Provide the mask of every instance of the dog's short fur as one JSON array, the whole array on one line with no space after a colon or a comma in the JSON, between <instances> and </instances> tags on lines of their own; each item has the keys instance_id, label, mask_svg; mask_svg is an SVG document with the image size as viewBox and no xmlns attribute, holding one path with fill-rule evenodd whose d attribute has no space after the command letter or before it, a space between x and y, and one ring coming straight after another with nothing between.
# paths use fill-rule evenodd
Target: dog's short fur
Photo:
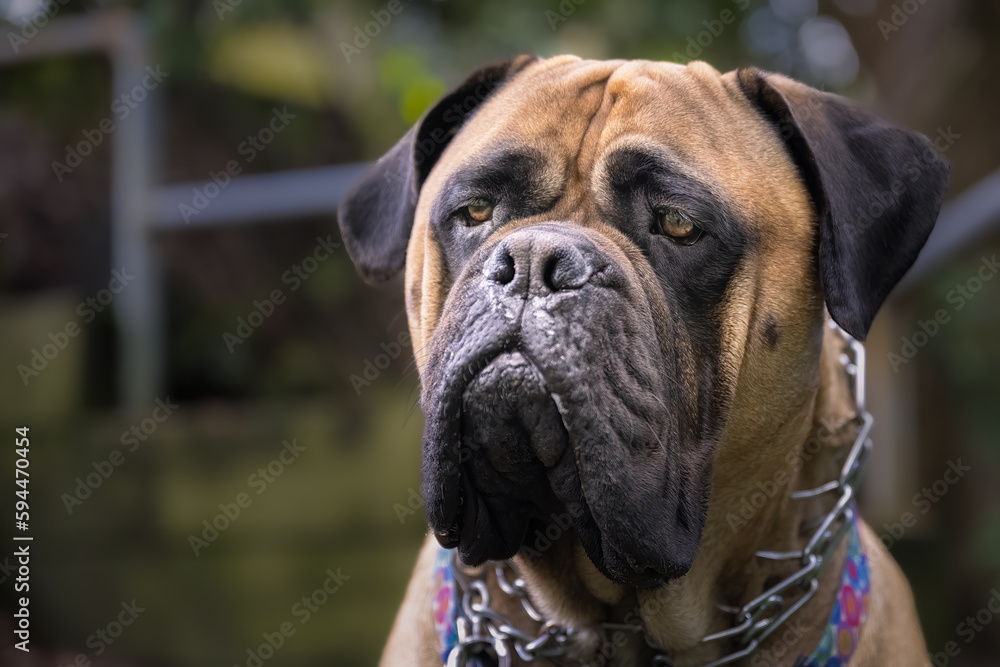
<instances>
[{"instance_id":1,"label":"dog's short fur","mask_svg":"<svg viewBox=\"0 0 1000 667\"><path fill-rule=\"evenodd\" d=\"M862 340L883 300L913 261L932 228L946 190L948 168L924 137L886 123L844 99L753 68L722 74L707 65L521 57L479 71L434 107L361 181L341 206L340 223L345 242L361 273L372 282L387 279L405 266L407 312L421 377L425 429L423 475L425 510L432 528L382 660L385 665L440 665L431 609L431 566L437 542L455 548L468 565L515 557L536 603L556 622L579 629L574 656L588 662L601 641L594 626L638 612L648 641L686 665L702 664L735 647L697 642L732 623L716 604L742 605L790 570L752 556L757 549L790 550L804 546L800 524L830 509L830 499L791 503L788 493L836 478L835 453L854 441L853 402L838 357L840 341L827 316ZM854 666L927 663L910 591L898 568L865 525L861 537L872 564L872 595ZM843 558L843 544L814 598L746 664L788 665L812 652L828 619ZM647 664L652 652L640 635L618 639L609 664ZM739 513L744 501L765 488L778 490L751 516ZM513 605L506 609L525 630L538 628ZM558 538L539 549L538 532L555 526Z\"/></svg>"}]
</instances>

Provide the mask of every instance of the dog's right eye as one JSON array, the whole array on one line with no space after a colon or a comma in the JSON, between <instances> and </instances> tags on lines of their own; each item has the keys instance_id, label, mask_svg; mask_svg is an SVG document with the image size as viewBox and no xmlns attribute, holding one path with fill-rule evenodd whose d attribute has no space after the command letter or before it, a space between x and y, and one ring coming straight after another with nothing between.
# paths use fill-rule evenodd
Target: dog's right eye
<instances>
[{"instance_id":1,"label":"dog's right eye","mask_svg":"<svg viewBox=\"0 0 1000 667\"><path fill-rule=\"evenodd\" d=\"M482 224L491 220L493 216L494 206L491 202L485 199L476 199L462 210L468 226L476 226Z\"/></svg>"}]
</instances>

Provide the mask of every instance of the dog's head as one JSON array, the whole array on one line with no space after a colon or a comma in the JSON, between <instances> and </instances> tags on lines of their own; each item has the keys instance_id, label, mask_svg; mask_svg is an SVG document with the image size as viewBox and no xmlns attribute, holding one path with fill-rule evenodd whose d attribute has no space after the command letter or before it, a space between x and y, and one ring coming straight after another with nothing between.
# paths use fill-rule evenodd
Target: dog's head
<instances>
[{"instance_id":1,"label":"dog's head","mask_svg":"<svg viewBox=\"0 0 1000 667\"><path fill-rule=\"evenodd\" d=\"M520 549L530 524L564 511L593 565L615 582L644 587L659 585L688 571L698 549L709 499L712 461L741 383L779 407L804 403L816 385L796 369L816 370L824 301L832 318L851 334L863 339L882 301L912 263L932 228L946 189L947 166L924 137L887 124L843 99L752 68L722 75L707 65L521 57L482 70L436 105L360 182L340 207L343 238L363 277L383 281L406 266L407 307L421 374L425 429L422 483L427 517L439 541L471 564L510 557ZM753 415L743 414L741 422L753 429Z\"/></svg>"}]
</instances>

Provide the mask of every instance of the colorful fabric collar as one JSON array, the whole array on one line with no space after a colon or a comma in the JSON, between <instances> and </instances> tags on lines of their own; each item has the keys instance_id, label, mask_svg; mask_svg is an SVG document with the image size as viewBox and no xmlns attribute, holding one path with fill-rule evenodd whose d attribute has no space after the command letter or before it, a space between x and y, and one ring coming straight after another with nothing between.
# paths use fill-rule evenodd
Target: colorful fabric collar
<instances>
[{"instance_id":1,"label":"colorful fabric collar","mask_svg":"<svg viewBox=\"0 0 1000 667\"><path fill-rule=\"evenodd\" d=\"M455 582L454 571L452 565L452 551L442 548L438 548L433 573L435 587L437 591L433 600L435 627L438 636L442 662L446 665L450 653L458 644L457 620L460 613L459 596Z\"/></svg>"},{"instance_id":2,"label":"colorful fabric collar","mask_svg":"<svg viewBox=\"0 0 1000 667\"><path fill-rule=\"evenodd\" d=\"M855 510L849 537L848 547L839 588L827 626L816 649L808 658L801 656L795 667L846 667L857 649L861 626L866 621L871 584L868 560L862 549L858 525L857 513Z\"/></svg>"},{"instance_id":3,"label":"colorful fabric collar","mask_svg":"<svg viewBox=\"0 0 1000 667\"><path fill-rule=\"evenodd\" d=\"M834 606L825 630L817 647L809 657L800 656L795 663L795 667L846 667L857 648L861 626L866 619L871 585L868 560L862 549L858 525L857 512L854 511L842 576ZM438 636L442 664L447 664L449 656L458 644L458 618L463 615L452 563L452 551L438 548L433 573L436 592L433 602L435 626Z\"/></svg>"},{"instance_id":4,"label":"colorful fabric collar","mask_svg":"<svg viewBox=\"0 0 1000 667\"><path fill-rule=\"evenodd\" d=\"M461 597L455 579L455 574L452 560L453 550L439 548L436 555L433 577L437 592L433 600L435 627L438 636L440 654L443 665L453 665L449 660L452 653L459 645L458 623L460 618L468 619L461 602ZM484 661L484 656L469 655L465 663L466 667L493 667L490 663Z\"/></svg>"}]
</instances>

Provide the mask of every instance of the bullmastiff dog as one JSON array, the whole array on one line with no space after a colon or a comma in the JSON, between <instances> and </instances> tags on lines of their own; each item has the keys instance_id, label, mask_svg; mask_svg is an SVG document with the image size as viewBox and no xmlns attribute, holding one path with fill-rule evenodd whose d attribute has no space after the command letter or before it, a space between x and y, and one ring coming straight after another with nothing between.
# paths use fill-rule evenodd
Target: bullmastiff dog
<instances>
[{"instance_id":1,"label":"bullmastiff dog","mask_svg":"<svg viewBox=\"0 0 1000 667\"><path fill-rule=\"evenodd\" d=\"M781 611L798 606L774 632L742 654L749 635L736 610L803 567L801 561L760 557L758 553L799 551L837 499L826 493L799 499L792 494L833 481L858 430L851 383L842 363L843 330L861 341L885 297L913 262L933 227L947 187L948 167L925 137L882 121L844 98L753 68L721 74L708 64L521 57L483 68L434 106L357 184L338 210L342 236L362 277L378 283L405 269L406 309L422 385L424 510L431 528L383 654L382 665L440 665L450 654L442 652L441 549L454 549L457 594L477 575L489 597L489 611L531 638L559 628L552 651L526 654L538 665L793 665L912 666L929 664L909 585L863 520L828 554L827 563L749 622L761 629ZM493 563L511 559L535 615L499 585ZM524 657L509 640L500 657L485 649L474 664L522 664ZM847 602L840 591L864 564L857 595Z\"/></svg>"}]
</instances>

